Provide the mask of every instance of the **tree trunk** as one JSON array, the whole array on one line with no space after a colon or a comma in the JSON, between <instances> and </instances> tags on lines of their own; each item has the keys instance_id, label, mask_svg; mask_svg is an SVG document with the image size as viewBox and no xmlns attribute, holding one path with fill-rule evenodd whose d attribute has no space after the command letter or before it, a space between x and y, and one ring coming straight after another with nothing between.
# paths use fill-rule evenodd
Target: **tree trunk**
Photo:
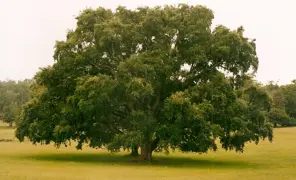
<instances>
[{"instance_id":1,"label":"tree trunk","mask_svg":"<svg viewBox=\"0 0 296 180\"><path fill-rule=\"evenodd\" d=\"M13 126L13 122L9 122L9 127L12 127Z\"/></svg>"},{"instance_id":2,"label":"tree trunk","mask_svg":"<svg viewBox=\"0 0 296 180\"><path fill-rule=\"evenodd\" d=\"M132 149L132 151L130 155L135 157L138 156L139 156L138 150L138 146L134 146L130 149Z\"/></svg>"},{"instance_id":3,"label":"tree trunk","mask_svg":"<svg viewBox=\"0 0 296 180\"><path fill-rule=\"evenodd\" d=\"M141 156L143 160L147 160L151 161L152 159L152 153L150 144L147 143L147 144L142 145L141 148Z\"/></svg>"},{"instance_id":4,"label":"tree trunk","mask_svg":"<svg viewBox=\"0 0 296 180\"><path fill-rule=\"evenodd\" d=\"M152 155L153 151L157 148L160 141L160 140L158 137L150 143L146 143L141 146L141 156L143 160L147 160L151 161L152 159Z\"/></svg>"}]
</instances>

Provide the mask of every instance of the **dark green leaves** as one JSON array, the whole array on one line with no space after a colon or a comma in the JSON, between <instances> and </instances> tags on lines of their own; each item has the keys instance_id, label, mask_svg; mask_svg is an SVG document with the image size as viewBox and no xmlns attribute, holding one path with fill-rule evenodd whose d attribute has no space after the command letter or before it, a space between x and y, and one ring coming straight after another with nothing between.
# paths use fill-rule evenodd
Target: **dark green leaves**
<instances>
[{"instance_id":1,"label":"dark green leaves","mask_svg":"<svg viewBox=\"0 0 296 180\"><path fill-rule=\"evenodd\" d=\"M181 4L177 6L169 6L129 10L123 7L118 7L115 12L102 8L84 10L77 18L77 28L68 32L66 41L57 42L54 57L56 61L52 67L42 69L35 77L36 81L33 99L25 108L17 130L17 137L22 141L26 136L34 143L53 142L57 145L66 144L68 140L77 141L77 148L81 149L85 142L92 147L106 147L111 151L140 147L144 159L151 159L151 155L154 150L168 152L169 148L178 148L184 151L204 153L211 149L217 150L216 140L220 138L223 148L242 151L245 143L251 141L258 142L260 138L272 138L272 129L266 123L266 113L270 107L270 101L264 91L252 84L247 86L245 82L250 79L249 70L257 71L258 63L254 41L243 36L243 27L231 30L223 26L218 26L212 31L211 26L214 16L211 10L202 6L192 6Z\"/></svg>"}]
</instances>

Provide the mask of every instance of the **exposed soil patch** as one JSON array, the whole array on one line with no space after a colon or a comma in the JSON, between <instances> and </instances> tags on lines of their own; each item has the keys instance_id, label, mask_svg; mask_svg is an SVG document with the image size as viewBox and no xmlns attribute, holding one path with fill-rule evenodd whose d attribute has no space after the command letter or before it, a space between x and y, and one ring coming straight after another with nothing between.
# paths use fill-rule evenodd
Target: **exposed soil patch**
<instances>
[{"instance_id":1,"label":"exposed soil patch","mask_svg":"<svg viewBox=\"0 0 296 180\"><path fill-rule=\"evenodd\" d=\"M14 140L11 139L0 139L0 142L10 142Z\"/></svg>"}]
</instances>

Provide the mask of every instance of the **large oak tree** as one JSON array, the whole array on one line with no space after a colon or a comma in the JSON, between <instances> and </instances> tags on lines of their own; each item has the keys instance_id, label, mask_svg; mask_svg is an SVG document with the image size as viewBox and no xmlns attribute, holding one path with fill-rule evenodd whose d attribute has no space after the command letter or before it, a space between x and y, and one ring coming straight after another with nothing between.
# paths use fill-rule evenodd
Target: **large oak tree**
<instances>
[{"instance_id":1,"label":"large oak tree","mask_svg":"<svg viewBox=\"0 0 296 180\"><path fill-rule=\"evenodd\" d=\"M220 140L223 148L231 150L243 151L245 143L251 141L258 143L259 139L268 137L272 141L272 126L265 121L264 111L269 110L269 98L258 87L251 85L243 86L250 70L256 72L258 64L255 41L244 37L242 26L235 30L231 30L221 25L213 29L211 27L214 16L211 10L202 6L181 5L149 8L145 7L134 10L118 7L114 12L108 9L100 8L95 10L89 9L84 10L77 18L77 28L68 32L66 40L57 42L54 55L55 61L53 66L42 69L35 77L36 82L33 87L34 97L25 107L22 118L17 127L16 135L22 142L26 136L34 143L47 143L54 142L56 146L67 145L70 139L77 141L77 148L81 149L85 142L92 147L106 147L113 152L123 149L133 149L135 153L140 147L143 159L151 159L153 151L167 151L171 148L177 148L185 152L196 152L201 153L217 149L216 139Z\"/></svg>"}]
</instances>

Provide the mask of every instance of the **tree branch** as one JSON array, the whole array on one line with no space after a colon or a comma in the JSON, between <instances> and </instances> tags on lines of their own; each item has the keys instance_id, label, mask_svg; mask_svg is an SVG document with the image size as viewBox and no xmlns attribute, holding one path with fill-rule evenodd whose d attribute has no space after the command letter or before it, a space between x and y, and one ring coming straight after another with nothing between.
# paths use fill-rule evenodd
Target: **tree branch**
<instances>
[{"instance_id":1,"label":"tree branch","mask_svg":"<svg viewBox=\"0 0 296 180\"><path fill-rule=\"evenodd\" d=\"M157 147L160 141L160 138L158 137L157 136L153 142L152 141L151 148L151 152L153 152Z\"/></svg>"},{"instance_id":2,"label":"tree branch","mask_svg":"<svg viewBox=\"0 0 296 180\"><path fill-rule=\"evenodd\" d=\"M121 118L126 118L127 116L128 115L124 112L117 110L118 111L113 111L113 115L117 116Z\"/></svg>"},{"instance_id":3,"label":"tree branch","mask_svg":"<svg viewBox=\"0 0 296 180\"><path fill-rule=\"evenodd\" d=\"M159 104L160 100L160 98L161 90L159 89L157 93L155 102L152 108L153 112L154 112Z\"/></svg>"}]
</instances>

